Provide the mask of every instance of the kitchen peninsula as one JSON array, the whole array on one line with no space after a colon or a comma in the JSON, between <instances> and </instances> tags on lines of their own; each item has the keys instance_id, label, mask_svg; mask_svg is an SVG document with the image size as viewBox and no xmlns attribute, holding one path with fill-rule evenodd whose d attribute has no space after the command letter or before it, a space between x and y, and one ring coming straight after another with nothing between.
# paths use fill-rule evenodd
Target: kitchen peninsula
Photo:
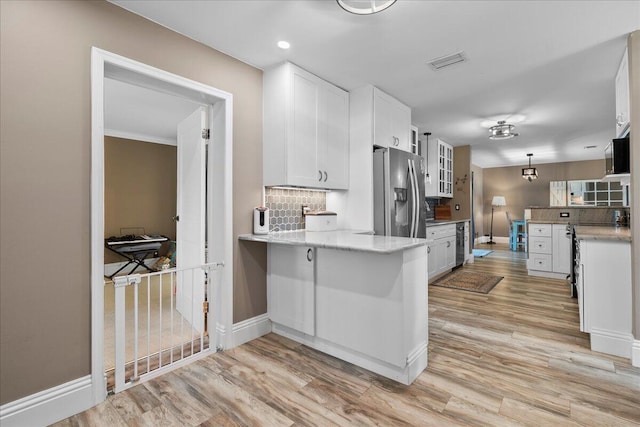
<instances>
[{"instance_id":1,"label":"kitchen peninsula","mask_svg":"<svg viewBox=\"0 0 640 427\"><path fill-rule=\"evenodd\" d=\"M267 277L269 318L273 322L271 331L404 384L411 384L427 365L428 323L427 256L426 239L380 236L346 230L315 232L300 231L271 233L267 235L241 235L238 239L268 243Z\"/></svg>"}]
</instances>

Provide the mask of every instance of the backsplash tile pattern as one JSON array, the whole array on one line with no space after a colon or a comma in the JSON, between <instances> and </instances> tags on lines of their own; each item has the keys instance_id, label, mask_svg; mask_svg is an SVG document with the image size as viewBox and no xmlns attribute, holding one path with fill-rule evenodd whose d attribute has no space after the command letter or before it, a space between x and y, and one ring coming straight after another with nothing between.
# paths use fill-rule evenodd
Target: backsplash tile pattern
<instances>
[{"instance_id":1,"label":"backsplash tile pattern","mask_svg":"<svg viewBox=\"0 0 640 427\"><path fill-rule=\"evenodd\" d=\"M302 205L308 205L311 211L326 210L326 193L319 191L291 189L279 189L266 187L265 190L265 206L270 209L270 231L287 231L302 230L306 227L302 215Z\"/></svg>"},{"instance_id":2,"label":"backsplash tile pattern","mask_svg":"<svg viewBox=\"0 0 640 427\"><path fill-rule=\"evenodd\" d=\"M614 224L614 212L619 211L625 214L629 217L630 210L626 207L546 207L544 208L531 208L531 221L539 220L544 221L552 221L567 222L573 224ZM570 218L560 218L560 212L569 212Z\"/></svg>"}]
</instances>

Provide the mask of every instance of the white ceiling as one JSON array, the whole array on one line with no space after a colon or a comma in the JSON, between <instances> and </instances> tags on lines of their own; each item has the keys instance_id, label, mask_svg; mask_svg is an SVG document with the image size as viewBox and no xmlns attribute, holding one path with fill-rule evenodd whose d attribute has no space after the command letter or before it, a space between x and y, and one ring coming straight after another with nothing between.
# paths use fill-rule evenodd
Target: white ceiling
<instances>
[{"instance_id":1,"label":"white ceiling","mask_svg":"<svg viewBox=\"0 0 640 427\"><path fill-rule=\"evenodd\" d=\"M105 95L104 107L105 135L169 145L177 145L177 125L197 109L202 104L157 90L144 87L105 77L104 89Z\"/></svg>"},{"instance_id":2,"label":"white ceiling","mask_svg":"<svg viewBox=\"0 0 640 427\"><path fill-rule=\"evenodd\" d=\"M602 158L602 149L614 135L614 76L623 53L627 34L640 28L640 1L435 1L399 0L389 9L376 15L360 16L347 13L332 0L228 1L112 0L116 4L261 69L288 60L347 90L371 83L411 106L413 124L454 145L472 145L472 163L482 167L526 164L528 152L534 153L533 164ZM505 141L490 141L484 121L519 118L516 130L521 136ZM428 60L463 50L469 61L436 72L426 65ZM290 41L291 49L285 52L275 45L280 40ZM596 149L583 149L588 145L597 145Z\"/></svg>"}]
</instances>

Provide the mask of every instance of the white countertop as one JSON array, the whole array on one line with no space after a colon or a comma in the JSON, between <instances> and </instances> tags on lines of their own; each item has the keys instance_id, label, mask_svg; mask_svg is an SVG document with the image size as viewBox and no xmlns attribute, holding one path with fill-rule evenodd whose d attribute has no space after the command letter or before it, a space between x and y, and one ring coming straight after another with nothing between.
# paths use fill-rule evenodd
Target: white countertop
<instances>
[{"instance_id":1,"label":"white countertop","mask_svg":"<svg viewBox=\"0 0 640 427\"><path fill-rule=\"evenodd\" d=\"M323 248L380 253L386 254L426 245L427 239L375 235L359 230L345 230L314 232L302 231L273 232L266 235L246 234L237 237L241 240L278 244L318 247Z\"/></svg>"},{"instance_id":2,"label":"white countertop","mask_svg":"<svg viewBox=\"0 0 640 427\"><path fill-rule=\"evenodd\" d=\"M430 227L437 226L441 225L454 224L462 222L468 222L471 220L467 219L464 219L460 220L430 220L426 221L426 228Z\"/></svg>"},{"instance_id":3,"label":"white countertop","mask_svg":"<svg viewBox=\"0 0 640 427\"><path fill-rule=\"evenodd\" d=\"M575 226L576 238L584 240L614 240L631 242L631 233L629 227L603 226Z\"/></svg>"}]
</instances>

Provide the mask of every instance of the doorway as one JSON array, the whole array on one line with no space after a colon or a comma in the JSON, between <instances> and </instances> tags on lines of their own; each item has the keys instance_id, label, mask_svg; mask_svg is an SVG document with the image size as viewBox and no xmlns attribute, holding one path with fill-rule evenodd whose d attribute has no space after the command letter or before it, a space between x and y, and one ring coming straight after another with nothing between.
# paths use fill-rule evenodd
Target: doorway
<instances>
[{"instance_id":1,"label":"doorway","mask_svg":"<svg viewBox=\"0 0 640 427\"><path fill-rule=\"evenodd\" d=\"M217 285L207 297L215 314L215 323L210 325L212 349L228 347L228 339L223 332L231 329L232 308L232 252L231 147L232 95L222 91L108 52L93 47L92 52L92 196L91 200L92 212L91 254L92 262L92 383L95 405L106 397L106 386L104 378L104 299L105 177L104 135L110 131L105 125L105 81L112 81L137 87L153 92L160 96L169 96L199 105L191 116L209 121L208 147L202 146L185 155L190 156L195 152L200 152L203 167L198 169L188 162L182 164L184 178L196 181L201 195L184 192L177 199L183 201L186 216L192 218L184 223L182 245L190 255L182 257L182 268L199 268L206 264L224 266L215 272ZM205 137L198 123L198 140ZM193 188L191 184L178 184L178 188ZM185 132L193 132L193 125L188 128ZM182 311L187 310L188 305L183 304ZM210 282L212 272L208 269ZM180 212L174 216L179 220ZM206 272L199 270L204 277Z\"/></svg>"}]
</instances>

